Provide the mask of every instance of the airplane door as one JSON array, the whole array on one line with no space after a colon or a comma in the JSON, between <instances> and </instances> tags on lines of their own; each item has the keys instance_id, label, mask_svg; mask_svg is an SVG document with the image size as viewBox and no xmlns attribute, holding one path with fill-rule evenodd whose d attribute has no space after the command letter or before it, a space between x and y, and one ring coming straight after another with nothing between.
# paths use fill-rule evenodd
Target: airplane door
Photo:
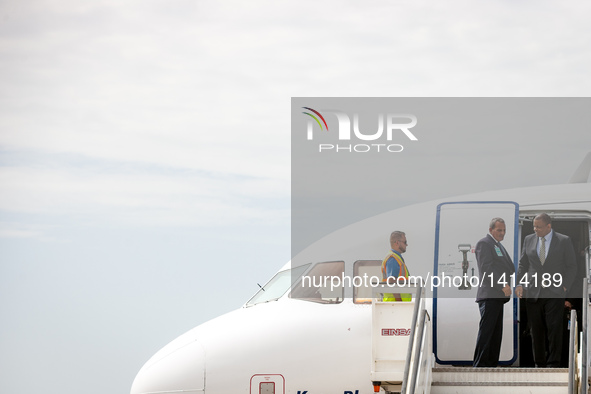
<instances>
[{"instance_id":1,"label":"airplane door","mask_svg":"<svg viewBox=\"0 0 591 394\"><path fill-rule=\"evenodd\" d=\"M488 234L490 220L498 216L506 222L506 233L502 244L516 266L518 262L519 206L514 202L451 202L440 204L437 209L434 264L433 291L433 348L438 364L471 365L473 358L480 318L478 305L475 301L479 275L474 250L477 242ZM517 324L517 301L512 294L512 299L504 305L503 337L499 364L511 364L516 360L518 339ZM510 284L512 278L506 278Z\"/></svg>"},{"instance_id":2,"label":"airplane door","mask_svg":"<svg viewBox=\"0 0 591 394\"><path fill-rule=\"evenodd\" d=\"M250 386L250 394L285 394L285 380L283 376L279 374L256 374L251 377Z\"/></svg>"}]
</instances>

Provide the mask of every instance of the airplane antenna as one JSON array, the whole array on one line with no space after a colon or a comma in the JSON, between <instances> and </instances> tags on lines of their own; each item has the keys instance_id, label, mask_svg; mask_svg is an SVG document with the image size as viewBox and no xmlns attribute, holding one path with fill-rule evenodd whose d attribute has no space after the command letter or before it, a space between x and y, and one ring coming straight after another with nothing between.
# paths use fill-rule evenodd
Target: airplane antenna
<instances>
[{"instance_id":1,"label":"airplane antenna","mask_svg":"<svg viewBox=\"0 0 591 394\"><path fill-rule=\"evenodd\" d=\"M591 151L585 157L579 166L571 177L568 183L587 183L589 176L591 172Z\"/></svg>"},{"instance_id":2,"label":"airplane antenna","mask_svg":"<svg viewBox=\"0 0 591 394\"><path fill-rule=\"evenodd\" d=\"M264 291L267 291L260 285L257 281L257 285Z\"/></svg>"}]
</instances>

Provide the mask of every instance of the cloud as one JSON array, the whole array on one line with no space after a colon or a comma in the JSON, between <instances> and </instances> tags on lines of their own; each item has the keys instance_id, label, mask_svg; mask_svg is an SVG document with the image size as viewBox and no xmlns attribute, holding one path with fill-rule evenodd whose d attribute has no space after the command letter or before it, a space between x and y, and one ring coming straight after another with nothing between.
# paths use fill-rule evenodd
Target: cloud
<instances>
[{"instance_id":1,"label":"cloud","mask_svg":"<svg viewBox=\"0 0 591 394\"><path fill-rule=\"evenodd\" d=\"M270 223L288 220L288 184L275 179L237 176L212 177L202 173L166 171L162 172L131 169L121 173L113 173L113 167L109 170L57 168L0 167L0 211L32 215L47 215L63 222L76 218L88 224L101 223L134 225L201 226L220 226L244 223L254 220ZM17 229L10 229L4 235L28 234Z\"/></svg>"},{"instance_id":2,"label":"cloud","mask_svg":"<svg viewBox=\"0 0 591 394\"><path fill-rule=\"evenodd\" d=\"M38 238L43 234L39 231L31 230L15 228L19 224L5 223L0 223L0 238Z\"/></svg>"}]
</instances>

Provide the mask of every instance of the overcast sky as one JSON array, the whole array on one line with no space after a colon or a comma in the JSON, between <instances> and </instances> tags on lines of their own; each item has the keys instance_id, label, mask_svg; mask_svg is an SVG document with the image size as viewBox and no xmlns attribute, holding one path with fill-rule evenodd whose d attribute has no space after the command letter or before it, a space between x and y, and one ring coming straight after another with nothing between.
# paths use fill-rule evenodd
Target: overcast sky
<instances>
[{"instance_id":1,"label":"overcast sky","mask_svg":"<svg viewBox=\"0 0 591 394\"><path fill-rule=\"evenodd\" d=\"M587 27L591 6L588 2L504 1L471 2L381 1L280 1L71 1L0 1L0 365L0 392L16 394L126 394L141 365L163 345L196 325L242 305L290 257L290 97L523 96L590 96L591 32ZM576 153L563 165L574 170L582 158Z\"/></svg>"}]
</instances>

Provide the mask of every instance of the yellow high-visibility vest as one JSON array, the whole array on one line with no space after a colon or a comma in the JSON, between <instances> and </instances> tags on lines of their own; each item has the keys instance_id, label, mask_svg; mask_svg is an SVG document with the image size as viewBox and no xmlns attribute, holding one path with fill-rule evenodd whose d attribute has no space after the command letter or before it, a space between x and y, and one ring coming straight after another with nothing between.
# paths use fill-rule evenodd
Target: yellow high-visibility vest
<instances>
[{"instance_id":1,"label":"yellow high-visibility vest","mask_svg":"<svg viewBox=\"0 0 591 394\"><path fill-rule=\"evenodd\" d=\"M408 279L409 275L406 265L400 256L396 253L392 251L385 257L383 261L381 266L383 279L385 282L387 279L387 275L386 266L387 262L391 257L395 259L399 266L399 277L402 276L406 279ZM384 293L383 301L401 301L408 302L412 300L412 295L407 293L400 294Z\"/></svg>"}]
</instances>

